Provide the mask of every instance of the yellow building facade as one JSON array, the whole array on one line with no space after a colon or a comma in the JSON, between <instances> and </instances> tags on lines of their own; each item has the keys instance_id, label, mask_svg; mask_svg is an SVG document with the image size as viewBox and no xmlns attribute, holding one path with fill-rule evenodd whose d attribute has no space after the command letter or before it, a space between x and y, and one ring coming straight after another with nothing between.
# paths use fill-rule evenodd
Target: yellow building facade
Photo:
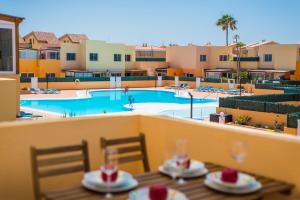
<instances>
[{"instance_id":1,"label":"yellow building facade","mask_svg":"<svg viewBox=\"0 0 300 200\"><path fill-rule=\"evenodd\" d=\"M61 44L61 64L62 70L67 71L82 71L83 74L89 72L89 76L97 76L95 77L104 76L116 75L120 76L125 74L126 69L135 69L135 47L133 46L121 44L108 43L104 41L90 40L81 41L79 44L73 44L67 43Z\"/></svg>"}]
</instances>

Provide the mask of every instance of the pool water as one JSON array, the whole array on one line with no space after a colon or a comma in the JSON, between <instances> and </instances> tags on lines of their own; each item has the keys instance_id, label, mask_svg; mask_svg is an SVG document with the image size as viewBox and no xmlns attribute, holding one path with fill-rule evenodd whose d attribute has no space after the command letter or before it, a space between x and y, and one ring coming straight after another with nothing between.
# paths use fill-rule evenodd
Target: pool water
<instances>
[{"instance_id":1,"label":"pool water","mask_svg":"<svg viewBox=\"0 0 300 200\"><path fill-rule=\"evenodd\" d=\"M75 99L53 99L21 100L21 106L30 108L64 114L68 115L72 114L77 116L98 114L120 112L129 111L130 109L123 106L130 103L130 99L133 100L133 104L138 103L167 103L186 104L190 104L190 98L175 97L174 93L166 91L146 90L131 90L126 93L122 90L102 90L100 91L93 91L89 92L91 98ZM205 103L216 102L216 100L210 99L198 99L194 98L194 104L201 104Z\"/></svg>"}]
</instances>

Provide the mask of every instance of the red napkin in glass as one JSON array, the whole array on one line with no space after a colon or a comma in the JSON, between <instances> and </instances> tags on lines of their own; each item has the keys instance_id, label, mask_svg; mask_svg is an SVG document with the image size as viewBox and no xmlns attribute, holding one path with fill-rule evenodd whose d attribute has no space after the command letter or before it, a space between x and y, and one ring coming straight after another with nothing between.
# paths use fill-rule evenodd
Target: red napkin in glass
<instances>
[{"instance_id":1,"label":"red napkin in glass","mask_svg":"<svg viewBox=\"0 0 300 200\"><path fill-rule=\"evenodd\" d=\"M149 187L149 196L150 200L166 200L168 196L168 190L166 186L165 185L155 184L157 185L153 185Z\"/></svg>"},{"instance_id":2,"label":"red napkin in glass","mask_svg":"<svg viewBox=\"0 0 300 200\"><path fill-rule=\"evenodd\" d=\"M101 177L104 182L107 182L108 180L108 178L110 178L109 181L111 182L115 182L117 180L118 176L118 169L115 168L117 167L108 165L106 167L105 165L101 171ZM110 176L105 172L105 169L114 170L115 170Z\"/></svg>"},{"instance_id":3,"label":"red napkin in glass","mask_svg":"<svg viewBox=\"0 0 300 200\"><path fill-rule=\"evenodd\" d=\"M185 159L184 163L183 164L184 168L189 169L190 167L190 165L191 161L187 155L180 155L179 154L178 159ZM177 160L176 163L179 167L180 163L179 160L178 162Z\"/></svg>"},{"instance_id":4,"label":"red napkin in glass","mask_svg":"<svg viewBox=\"0 0 300 200\"><path fill-rule=\"evenodd\" d=\"M232 183L236 183L238 179L238 171L234 169L230 168L225 168L222 170L221 179L223 182Z\"/></svg>"}]
</instances>

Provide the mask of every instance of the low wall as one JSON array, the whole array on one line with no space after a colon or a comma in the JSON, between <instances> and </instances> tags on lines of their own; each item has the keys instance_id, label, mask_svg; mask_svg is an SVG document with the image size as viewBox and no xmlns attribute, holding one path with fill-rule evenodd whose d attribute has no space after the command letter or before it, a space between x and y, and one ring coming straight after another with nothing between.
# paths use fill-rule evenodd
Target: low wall
<instances>
[{"instance_id":1,"label":"low wall","mask_svg":"<svg viewBox=\"0 0 300 200\"><path fill-rule=\"evenodd\" d=\"M91 167L92 171L98 169L101 162L99 139L101 137L115 138L136 135L140 132L145 132L151 170L157 170L157 168L166 158L165 154L172 152L176 139L185 137L188 141L188 153L194 159L216 163L244 170L296 184L296 193L300 193L300 161L298 158L300 150L300 139L286 135L266 134L265 132L237 127L226 126L207 122L195 122L188 120L182 120L164 117L144 115L122 114L121 116L115 115L107 115L99 117L87 117L60 119L44 121L15 122L0 124L0 155L1 159L0 172L0 199L11 200L29 200L33 199L30 156L29 149L31 145L38 147L48 147L78 143L83 139L88 140ZM247 158L242 165L238 165L230 156L230 148L233 142L241 140L250 144L247 154ZM66 177L64 176L42 182L45 189L53 188L57 188L65 186L71 183L78 184L82 177L82 175L75 176L71 175ZM132 165L122 166L122 168L133 173L138 173L142 171L140 164L135 163Z\"/></svg>"},{"instance_id":2,"label":"low wall","mask_svg":"<svg viewBox=\"0 0 300 200\"><path fill-rule=\"evenodd\" d=\"M79 90L82 89L106 89L110 88L110 82L108 81L92 81L86 82L82 81L77 83L73 82L48 82L48 88L52 88L64 90L75 89ZM140 88L155 87L156 85L155 80L142 80L130 81L126 80L128 81L122 81L122 87ZM228 83L223 83L205 82L201 82L200 86L211 86L217 88L223 88L224 90L228 90L229 88ZM189 88L194 89L196 86L196 81L179 81L179 84L182 84L187 83L189 86ZM167 86L176 84L174 80L163 80L162 82L162 86ZM21 83L20 88L29 88L31 87L31 83ZM243 87L248 91L252 91L252 87L251 84L243 84ZM43 82L39 82L38 85L39 88L46 88L47 83ZM239 87L236 83L235 88ZM254 89L254 84L253 87Z\"/></svg>"},{"instance_id":3,"label":"low wall","mask_svg":"<svg viewBox=\"0 0 300 200\"><path fill-rule=\"evenodd\" d=\"M0 74L0 78L4 78L15 79L16 81L15 88L14 92L15 90L16 98L16 110L18 114L20 110L20 89L19 91L20 85L20 78L18 74Z\"/></svg>"},{"instance_id":4,"label":"low wall","mask_svg":"<svg viewBox=\"0 0 300 200\"><path fill-rule=\"evenodd\" d=\"M279 90L263 89L259 89L253 88L253 91L254 95L259 95L274 94L284 94L284 90Z\"/></svg>"},{"instance_id":5,"label":"low wall","mask_svg":"<svg viewBox=\"0 0 300 200\"><path fill-rule=\"evenodd\" d=\"M240 116L244 115L249 116L252 118L250 123L254 124L266 125L270 127L270 128L274 128L275 120L276 120L280 123L284 123L285 127L287 124L287 115L281 114L270 113L264 112L260 112L247 110L233 109L229 108L217 107L217 113L223 112L228 114L232 114L233 116L233 121L237 120Z\"/></svg>"},{"instance_id":6,"label":"low wall","mask_svg":"<svg viewBox=\"0 0 300 200\"><path fill-rule=\"evenodd\" d=\"M109 116L110 117L82 118L75 118L61 119L49 121L31 122L19 122L0 125L0 155L1 159L0 172L0 199L7 200L29 200L33 199L33 193L31 173L30 150L30 146L41 147L50 147L74 144L79 144L83 139L88 140L91 169L95 170L99 169L101 161L100 144L100 137L117 138L130 136L139 134L139 120L138 116L117 116L119 117ZM71 183L79 183L82 178L82 174L78 173L65 177L64 176L53 179L44 179L42 188L47 189L74 185ZM143 172L141 166L136 164L125 166L125 169L133 173Z\"/></svg>"},{"instance_id":7,"label":"low wall","mask_svg":"<svg viewBox=\"0 0 300 200\"><path fill-rule=\"evenodd\" d=\"M18 112L17 109L16 105L17 103L17 99L16 80L14 79L4 78L0 78L0 89L1 93L0 104L0 122L7 121L12 121L16 120L17 112Z\"/></svg>"}]
</instances>

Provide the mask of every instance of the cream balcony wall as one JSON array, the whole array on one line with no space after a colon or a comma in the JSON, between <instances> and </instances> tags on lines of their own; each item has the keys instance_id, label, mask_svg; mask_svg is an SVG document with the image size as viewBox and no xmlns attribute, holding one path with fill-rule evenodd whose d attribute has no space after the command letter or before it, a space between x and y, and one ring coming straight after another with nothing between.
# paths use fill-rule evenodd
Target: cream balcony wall
<instances>
[{"instance_id":1,"label":"cream balcony wall","mask_svg":"<svg viewBox=\"0 0 300 200\"><path fill-rule=\"evenodd\" d=\"M225 127L221 125L204 122L195 122L188 120L180 120L164 117L145 115L138 115L130 113L118 115L117 114L95 117L86 117L62 119L43 121L36 121L0 124L0 155L1 159L0 172L0 199L11 199L15 200L22 199L33 199L32 178L31 180L30 146L43 147L49 147L79 143L83 139L88 140L91 166L92 171L98 169L101 163L101 157L99 141L100 137L117 138L137 135L141 132L145 133L151 169L156 171L158 166L165 158L166 153L171 151L177 138L186 138L188 141L188 152L192 158L204 161L212 162L241 169L262 175L271 177L293 183L297 186L295 192L300 192L300 160L298 159L300 150L300 139L295 137L282 135L269 134L265 132L234 127ZM239 140L246 141L249 145L249 150L245 162L241 165L237 165L230 156L229 152L232 142ZM61 187L72 184L79 184L82 177L80 174L77 176L70 176L51 179L43 182L43 187L47 189ZM142 172L142 165L134 163L121 167L133 173L138 173Z\"/></svg>"}]
</instances>

